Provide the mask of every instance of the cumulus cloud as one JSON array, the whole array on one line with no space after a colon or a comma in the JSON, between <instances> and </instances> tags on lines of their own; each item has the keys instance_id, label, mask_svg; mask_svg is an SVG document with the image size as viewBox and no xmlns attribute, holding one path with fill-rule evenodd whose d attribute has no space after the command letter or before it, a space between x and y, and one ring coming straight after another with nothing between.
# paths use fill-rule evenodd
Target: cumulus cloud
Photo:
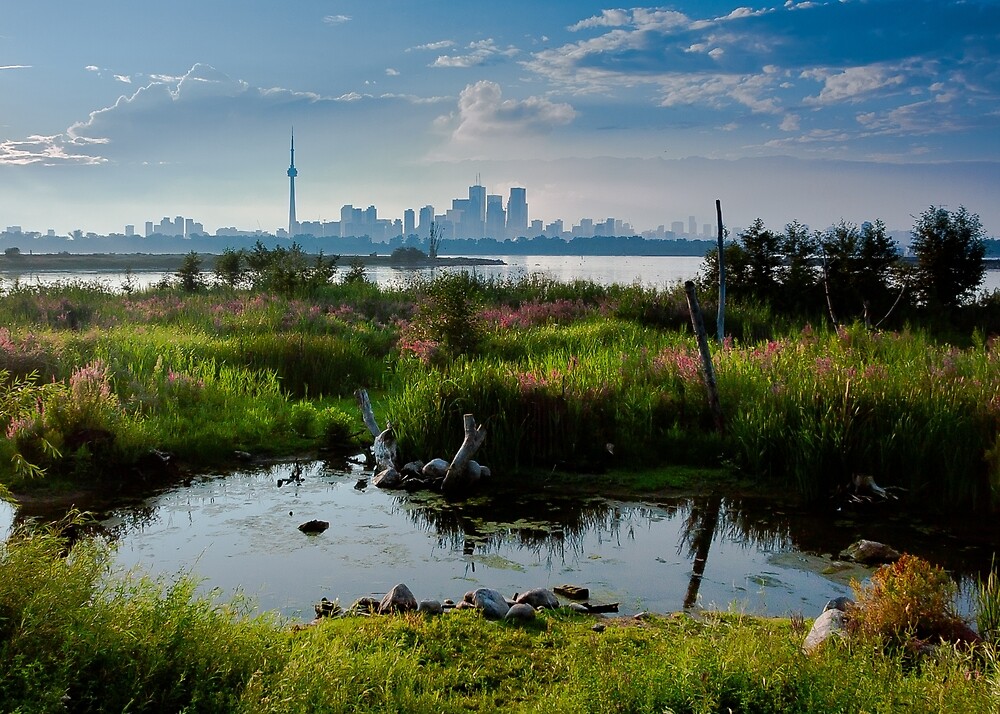
<instances>
[{"instance_id":1,"label":"cumulus cloud","mask_svg":"<svg viewBox=\"0 0 1000 714\"><path fill-rule=\"evenodd\" d=\"M106 159L86 153L82 149L96 142L84 139L75 139L66 135L56 135L48 136L32 135L23 140L8 140L0 142L0 165L12 165L17 166L40 165L77 164L89 165L106 163Z\"/></svg>"},{"instance_id":2,"label":"cumulus cloud","mask_svg":"<svg viewBox=\"0 0 1000 714\"><path fill-rule=\"evenodd\" d=\"M519 51L511 45L506 48L499 48L491 37L484 40L473 42L468 45L464 54L452 55L440 55L431 65L432 67L465 68L484 65L501 59L516 56Z\"/></svg>"},{"instance_id":3,"label":"cumulus cloud","mask_svg":"<svg viewBox=\"0 0 1000 714\"><path fill-rule=\"evenodd\" d=\"M580 21L568 27L569 31L574 32L585 29L599 27L620 27L629 24L631 20L631 15L628 11L621 9L615 9L611 10L603 10L601 15L588 18Z\"/></svg>"},{"instance_id":4,"label":"cumulus cloud","mask_svg":"<svg viewBox=\"0 0 1000 714\"><path fill-rule=\"evenodd\" d=\"M850 67L837 72L827 69L806 70L800 77L821 80L824 86L818 95L804 98L806 104L829 104L847 101L858 102L863 97L879 90L901 86L907 81L903 71L883 66L874 66Z\"/></svg>"},{"instance_id":5,"label":"cumulus cloud","mask_svg":"<svg viewBox=\"0 0 1000 714\"><path fill-rule=\"evenodd\" d=\"M524 134L546 132L557 126L568 124L575 118L576 112L571 105L564 103L555 103L541 97L532 96L522 100L503 99L501 87L494 82L482 80L466 86L459 95L457 113L445 118L440 118L439 122L453 125L452 139L459 142L469 142L499 135Z\"/></svg>"},{"instance_id":6,"label":"cumulus cloud","mask_svg":"<svg viewBox=\"0 0 1000 714\"><path fill-rule=\"evenodd\" d=\"M390 67L391 68L386 68L385 73L388 76L399 76L400 72L399 71L395 69Z\"/></svg>"}]
</instances>

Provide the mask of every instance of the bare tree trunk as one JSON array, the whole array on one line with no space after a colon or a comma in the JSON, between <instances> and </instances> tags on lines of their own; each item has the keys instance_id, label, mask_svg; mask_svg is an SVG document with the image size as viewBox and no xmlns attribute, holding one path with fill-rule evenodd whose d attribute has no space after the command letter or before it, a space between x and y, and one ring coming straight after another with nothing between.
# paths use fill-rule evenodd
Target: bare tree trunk
<instances>
[{"instance_id":1,"label":"bare tree trunk","mask_svg":"<svg viewBox=\"0 0 1000 714\"><path fill-rule=\"evenodd\" d=\"M467 413L464 417L464 441L449 466L442 484L442 492L446 495L458 495L470 485L467 470L468 464L472 457L485 440L486 432L484 425L476 425L474 415Z\"/></svg>"},{"instance_id":2,"label":"bare tree trunk","mask_svg":"<svg viewBox=\"0 0 1000 714\"><path fill-rule=\"evenodd\" d=\"M717 339L720 344L724 342L725 334L724 326L725 318L726 278L725 270L724 247L724 226L721 205L721 201L717 198L716 203L718 226L718 256L719 278L719 300L717 316Z\"/></svg>"},{"instance_id":3,"label":"bare tree trunk","mask_svg":"<svg viewBox=\"0 0 1000 714\"><path fill-rule=\"evenodd\" d=\"M696 335L701 356L703 373L711 410L717 431L721 433L724 429L723 420L716 381L702 315L695 292L695 284L691 281L685 281L685 290L693 328Z\"/></svg>"}]
</instances>

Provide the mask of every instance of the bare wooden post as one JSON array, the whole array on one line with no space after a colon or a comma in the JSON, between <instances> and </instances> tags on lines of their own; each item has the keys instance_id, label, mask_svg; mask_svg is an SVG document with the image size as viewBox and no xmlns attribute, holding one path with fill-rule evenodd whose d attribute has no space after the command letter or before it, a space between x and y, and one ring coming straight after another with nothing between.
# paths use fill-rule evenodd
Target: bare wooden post
<instances>
[{"instance_id":1,"label":"bare wooden post","mask_svg":"<svg viewBox=\"0 0 1000 714\"><path fill-rule=\"evenodd\" d=\"M702 315L695 292L695 284L691 281L686 281L684 285L693 328L697 338L702 361L703 374L708 394L709 402L716 428L721 433L724 427L717 386Z\"/></svg>"},{"instance_id":2,"label":"bare wooden post","mask_svg":"<svg viewBox=\"0 0 1000 714\"><path fill-rule=\"evenodd\" d=\"M716 203L718 226L718 256L719 278L719 296L717 318L717 339L720 344L724 342L725 334L724 326L725 314L726 277L725 272L724 245L724 228L721 204L721 200L717 199Z\"/></svg>"},{"instance_id":3,"label":"bare wooden post","mask_svg":"<svg viewBox=\"0 0 1000 714\"><path fill-rule=\"evenodd\" d=\"M355 391L355 395L365 424L373 438L377 438L382 431L378 426L377 422L374 416L372 405L366 389L360 388Z\"/></svg>"},{"instance_id":4,"label":"bare wooden post","mask_svg":"<svg viewBox=\"0 0 1000 714\"><path fill-rule=\"evenodd\" d=\"M464 424L464 439L462 444L448 468L442 484L442 492L446 495L455 495L461 492L468 484L467 466L471 458L485 440L486 432L484 425L476 425L474 415L468 414L463 416Z\"/></svg>"}]
</instances>

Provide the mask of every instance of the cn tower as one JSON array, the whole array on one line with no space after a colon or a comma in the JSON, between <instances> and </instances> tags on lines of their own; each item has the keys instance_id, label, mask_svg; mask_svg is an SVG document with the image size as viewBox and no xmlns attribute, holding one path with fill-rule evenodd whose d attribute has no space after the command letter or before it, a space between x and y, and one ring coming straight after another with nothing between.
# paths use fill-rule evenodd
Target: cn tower
<instances>
[{"instance_id":1,"label":"cn tower","mask_svg":"<svg viewBox=\"0 0 1000 714\"><path fill-rule=\"evenodd\" d=\"M298 228L296 219L295 200L295 179L297 175L297 170L294 165L294 130L292 130L291 139L291 157L290 166L287 171L290 184L289 215L288 230L289 236L295 237Z\"/></svg>"}]
</instances>

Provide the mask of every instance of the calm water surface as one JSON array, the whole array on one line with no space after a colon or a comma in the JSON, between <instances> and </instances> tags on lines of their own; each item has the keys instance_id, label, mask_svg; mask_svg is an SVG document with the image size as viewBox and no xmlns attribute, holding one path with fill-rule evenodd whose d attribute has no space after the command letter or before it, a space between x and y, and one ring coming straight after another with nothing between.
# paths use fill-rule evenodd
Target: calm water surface
<instances>
[{"instance_id":1,"label":"calm water surface","mask_svg":"<svg viewBox=\"0 0 1000 714\"><path fill-rule=\"evenodd\" d=\"M664 287L696 277L702 265L702 258L683 256L498 256L483 257L501 259L506 265L443 269L473 271L484 276L517 277L534 273L542 273L561 281L583 279L606 285L614 283L630 284L636 282L651 286ZM137 272L128 277L123 273L95 271L46 271L17 277L21 284L51 284L57 282L84 281L101 283L113 289L120 289L128 279L136 290L152 286L164 278L173 279L173 273L155 272ZM403 284L415 274L430 275L433 269L410 270L379 266L368 270L368 278L381 285ZM989 292L1000 289L1000 270L987 270L982 289ZM0 275L3 287L9 289L14 279L11 275Z\"/></svg>"}]
</instances>

